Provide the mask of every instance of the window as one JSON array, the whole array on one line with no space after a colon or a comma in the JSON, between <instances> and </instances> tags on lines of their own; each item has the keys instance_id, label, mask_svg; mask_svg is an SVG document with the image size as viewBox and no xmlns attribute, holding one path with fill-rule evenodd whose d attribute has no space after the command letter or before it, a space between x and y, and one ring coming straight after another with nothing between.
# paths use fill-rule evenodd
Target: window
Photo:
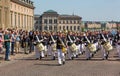
<instances>
[{"instance_id":1,"label":"window","mask_svg":"<svg viewBox=\"0 0 120 76\"><path fill-rule=\"evenodd\" d=\"M70 30L72 30L72 26L70 26Z\"/></svg>"},{"instance_id":2,"label":"window","mask_svg":"<svg viewBox=\"0 0 120 76\"><path fill-rule=\"evenodd\" d=\"M76 30L76 26L74 26L74 30Z\"/></svg>"},{"instance_id":3,"label":"window","mask_svg":"<svg viewBox=\"0 0 120 76\"><path fill-rule=\"evenodd\" d=\"M20 14L18 14L18 24L20 27Z\"/></svg>"},{"instance_id":4,"label":"window","mask_svg":"<svg viewBox=\"0 0 120 76\"><path fill-rule=\"evenodd\" d=\"M12 26L13 15L11 11L11 24Z\"/></svg>"},{"instance_id":5,"label":"window","mask_svg":"<svg viewBox=\"0 0 120 76\"><path fill-rule=\"evenodd\" d=\"M12 2L11 4L11 10L12 8Z\"/></svg>"},{"instance_id":6,"label":"window","mask_svg":"<svg viewBox=\"0 0 120 76\"><path fill-rule=\"evenodd\" d=\"M68 24L68 21L65 22Z\"/></svg>"},{"instance_id":7,"label":"window","mask_svg":"<svg viewBox=\"0 0 120 76\"><path fill-rule=\"evenodd\" d=\"M72 24L72 21L69 22Z\"/></svg>"},{"instance_id":8,"label":"window","mask_svg":"<svg viewBox=\"0 0 120 76\"><path fill-rule=\"evenodd\" d=\"M1 22L2 18L1 20L2 16L1 13L2 15L1 10L0 8L0 25L2 21Z\"/></svg>"},{"instance_id":9,"label":"window","mask_svg":"<svg viewBox=\"0 0 120 76\"><path fill-rule=\"evenodd\" d=\"M60 31L61 30L61 26L59 26Z\"/></svg>"},{"instance_id":10,"label":"window","mask_svg":"<svg viewBox=\"0 0 120 76\"><path fill-rule=\"evenodd\" d=\"M57 30L57 26L54 26L54 30Z\"/></svg>"},{"instance_id":11,"label":"window","mask_svg":"<svg viewBox=\"0 0 120 76\"><path fill-rule=\"evenodd\" d=\"M16 4L15 6L15 11L16 9Z\"/></svg>"},{"instance_id":12,"label":"window","mask_svg":"<svg viewBox=\"0 0 120 76\"><path fill-rule=\"evenodd\" d=\"M52 30L52 26L49 26L49 30Z\"/></svg>"},{"instance_id":13,"label":"window","mask_svg":"<svg viewBox=\"0 0 120 76\"><path fill-rule=\"evenodd\" d=\"M57 24L57 19L56 20L55 18L54 23Z\"/></svg>"},{"instance_id":14,"label":"window","mask_svg":"<svg viewBox=\"0 0 120 76\"><path fill-rule=\"evenodd\" d=\"M63 26L63 30L65 30L65 26Z\"/></svg>"},{"instance_id":15,"label":"window","mask_svg":"<svg viewBox=\"0 0 120 76\"><path fill-rule=\"evenodd\" d=\"M49 23L52 24L52 19L49 19Z\"/></svg>"},{"instance_id":16,"label":"window","mask_svg":"<svg viewBox=\"0 0 120 76\"><path fill-rule=\"evenodd\" d=\"M15 20L14 18L15 22L15 27L16 25L16 12L15 15Z\"/></svg>"},{"instance_id":17,"label":"window","mask_svg":"<svg viewBox=\"0 0 120 76\"><path fill-rule=\"evenodd\" d=\"M8 26L7 24L8 22L8 13L7 15L8 12L5 8L5 25Z\"/></svg>"},{"instance_id":18,"label":"window","mask_svg":"<svg viewBox=\"0 0 120 76\"><path fill-rule=\"evenodd\" d=\"M46 18L45 20L44 18L44 23L47 24L48 23Z\"/></svg>"},{"instance_id":19,"label":"window","mask_svg":"<svg viewBox=\"0 0 120 76\"><path fill-rule=\"evenodd\" d=\"M76 21L74 21L74 24L76 24Z\"/></svg>"},{"instance_id":20,"label":"window","mask_svg":"<svg viewBox=\"0 0 120 76\"><path fill-rule=\"evenodd\" d=\"M44 30L48 30L47 26L44 26Z\"/></svg>"},{"instance_id":21,"label":"window","mask_svg":"<svg viewBox=\"0 0 120 76\"><path fill-rule=\"evenodd\" d=\"M2 24L2 12L0 8L0 24Z\"/></svg>"},{"instance_id":22,"label":"window","mask_svg":"<svg viewBox=\"0 0 120 76\"><path fill-rule=\"evenodd\" d=\"M26 16L24 16L24 25L26 28Z\"/></svg>"},{"instance_id":23,"label":"window","mask_svg":"<svg viewBox=\"0 0 120 76\"><path fill-rule=\"evenodd\" d=\"M65 24L65 21L63 21L63 24Z\"/></svg>"},{"instance_id":24,"label":"window","mask_svg":"<svg viewBox=\"0 0 120 76\"><path fill-rule=\"evenodd\" d=\"M42 30L42 27L40 25L39 30Z\"/></svg>"},{"instance_id":25,"label":"window","mask_svg":"<svg viewBox=\"0 0 120 76\"><path fill-rule=\"evenodd\" d=\"M58 22L61 24L61 21Z\"/></svg>"},{"instance_id":26,"label":"window","mask_svg":"<svg viewBox=\"0 0 120 76\"><path fill-rule=\"evenodd\" d=\"M21 13L21 19L22 29L24 24L23 22L24 18L23 20L23 15Z\"/></svg>"},{"instance_id":27,"label":"window","mask_svg":"<svg viewBox=\"0 0 120 76\"><path fill-rule=\"evenodd\" d=\"M69 29L68 25L67 27L67 31Z\"/></svg>"},{"instance_id":28,"label":"window","mask_svg":"<svg viewBox=\"0 0 120 76\"><path fill-rule=\"evenodd\" d=\"M77 30L80 30L80 26L79 27L78 25Z\"/></svg>"}]
</instances>

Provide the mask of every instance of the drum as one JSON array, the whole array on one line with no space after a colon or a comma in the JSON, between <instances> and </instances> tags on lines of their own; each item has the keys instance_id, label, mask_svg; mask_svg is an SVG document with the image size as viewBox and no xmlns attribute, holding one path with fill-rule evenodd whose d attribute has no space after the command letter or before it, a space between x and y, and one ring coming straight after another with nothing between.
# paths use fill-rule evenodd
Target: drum
<instances>
[{"instance_id":1,"label":"drum","mask_svg":"<svg viewBox=\"0 0 120 76\"><path fill-rule=\"evenodd\" d=\"M36 44L38 45L36 46L39 50L40 51L46 50L45 49L45 48L43 44L42 43L38 43L40 44Z\"/></svg>"},{"instance_id":2,"label":"drum","mask_svg":"<svg viewBox=\"0 0 120 76\"><path fill-rule=\"evenodd\" d=\"M97 50L95 44L88 44L88 48L90 51L91 52L95 52Z\"/></svg>"},{"instance_id":3,"label":"drum","mask_svg":"<svg viewBox=\"0 0 120 76\"><path fill-rule=\"evenodd\" d=\"M56 51L57 50L56 47L57 46L55 42L54 44L51 45L52 49L52 51Z\"/></svg>"},{"instance_id":4,"label":"drum","mask_svg":"<svg viewBox=\"0 0 120 76\"><path fill-rule=\"evenodd\" d=\"M71 51L73 51L73 52L78 50L78 49L75 43L73 43L70 47Z\"/></svg>"},{"instance_id":5,"label":"drum","mask_svg":"<svg viewBox=\"0 0 120 76\"><path fill-rule=\"evenodd\" d=\"M111 42L105 42L105 44L103 44L103 48L104 47L106 51L109 51L113 49L113 46L109 43Z\"/></svg>"}]
</instances>

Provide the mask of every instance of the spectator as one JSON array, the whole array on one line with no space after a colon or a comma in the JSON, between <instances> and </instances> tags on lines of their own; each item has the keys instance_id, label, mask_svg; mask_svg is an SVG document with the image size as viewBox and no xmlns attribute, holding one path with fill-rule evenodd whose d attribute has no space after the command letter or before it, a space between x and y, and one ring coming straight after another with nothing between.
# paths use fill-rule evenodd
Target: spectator
<instances>
[{"instance_id":1,"label":"spectator","mask_svg":"<svg viewBox=\"0 0 120 76\"><path fill-rule=\"evenodd\" d=\"M16 37L15 42L15 49L16 53L19 53L20 49L20 36L18 32L15 33L15 39Z\"/></svg>"},{"instance_id":2,"label":"spectator","mask_svg":"<svg viewBox=\"0 0 120 76\"><path fill-rule=\"evenodd\" d=\"M11 55L14 55L14 51L15 41L15 36L14 31L11 31L11 41L12 39L11 44Z\"/></svg>"},{"instance_id":3,"label":"spectator","mask_svg":"<svg viewBox=\"0 0 120 76\"><path fill-rule=\"evenodd\" d=\"M5 52L5 59L6 61L10 61L9 57L10 55L10 43L11 39L10 38L9 33L6 29L4 37L5 47L6 51Z\"/></svg>"}]
</instances>

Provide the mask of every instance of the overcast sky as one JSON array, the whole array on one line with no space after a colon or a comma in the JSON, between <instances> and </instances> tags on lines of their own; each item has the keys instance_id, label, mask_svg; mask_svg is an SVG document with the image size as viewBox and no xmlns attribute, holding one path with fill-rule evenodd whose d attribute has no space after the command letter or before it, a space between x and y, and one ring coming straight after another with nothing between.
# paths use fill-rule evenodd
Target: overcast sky
<instances>
[{"instance_id":1,"label":"overcast sky","mask_svg":"<svg viewBox=\"0 0 120 76\"><path fill-rule=\"evenodd\" d=\"M112 21L112 20L116 21L120 21L120 0L31 0L34 1L34 4L36 8L35 9L35 14L41 14L46 11L49 10L54 10L58 12L60 14L68 14L72 15L74 13L76 15L78 15L82 17L84 21Z\"/></svg>"}]
</instances>

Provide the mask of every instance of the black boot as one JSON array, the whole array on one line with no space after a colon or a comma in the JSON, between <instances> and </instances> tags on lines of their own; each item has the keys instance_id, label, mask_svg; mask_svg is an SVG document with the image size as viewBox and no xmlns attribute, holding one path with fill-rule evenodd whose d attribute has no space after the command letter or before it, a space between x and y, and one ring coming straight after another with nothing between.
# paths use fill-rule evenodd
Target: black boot
<instances>
[{"instance_id":1,"label":"black boot","mask_svg":"<svg viewBox=\"0 0 120 76\"><path fill-rule=\"evenodd\" d=\"M52 60L55 60L55 56L54 55Z\"/></svg>"},{"instance_id":2,"label":"black boot","mask_svg":"<svg viewBox=\"0 0 120 76\"><path fill-rule=\"evenodd\" d=\"M63 66L65 63L65 61L63 61Z\"/></svg>"},{"instance_id":3,"label":"black boot","mask_svg":"<svg viewBox=\"0 0 120 76\"><path fill-rule=\"evenodd\" d=\"M74 59L74 57L70 57L72 58L73 61Z\"/></svg>"},{"instance_id":4,"label":"black boot","mask_svg":"<svg viewBox=\"0 0 120 76\"><path fill-rule=\"evenodd\" d=\"M40 61L42 58L42 56L40 56Z\"/></svg>"},{"instance_id":5,"label":"black boot","mask_svg":"<svg viewBox=\"0 0 120 76\"><path fill-rule=\"evenodd\" d=\"M78 58L78 55L76 55L76 58Z\"/></svg>"}]
</instances>

